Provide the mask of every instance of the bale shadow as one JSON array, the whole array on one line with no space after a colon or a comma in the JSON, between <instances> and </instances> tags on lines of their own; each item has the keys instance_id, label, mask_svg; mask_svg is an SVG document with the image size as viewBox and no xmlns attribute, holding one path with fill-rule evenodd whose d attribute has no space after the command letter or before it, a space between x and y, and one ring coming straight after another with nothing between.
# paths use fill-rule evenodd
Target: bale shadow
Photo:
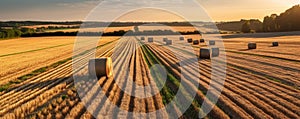
<instances>
[{"instance_id":1,"label":"bale shadow","mask_svg":"<svg viewBox=\"0 0 300 119\"><path fill-rule=\"evenodd\" d=\"M237 51L247 51L256 50L254 49L241 49L239 50Z\"/></svg>"},{"instance_id":2,"label":"bale shadow","mask_svg":"<svg viewBox=\"0 0 300 119\"><path fill-rule=\"evenodd\" d=\"M6 93L14 90L14 91L18 92L33 90L37 89L41 89L48 86L50 88L55 87L57 85L65 83L70 83L66 81L68 78L73 78L71 77L60 77L58 78L50 79L45 81L41 81L22 84L21 82L22 85L18 84L18 86L14 86L6 91L4 92ZM50 84L51 84L55 82L56 81L58 80L63 80L60 82L58 82L58 84L51 86L47 85Z\"/></svg>"}]
</instances>

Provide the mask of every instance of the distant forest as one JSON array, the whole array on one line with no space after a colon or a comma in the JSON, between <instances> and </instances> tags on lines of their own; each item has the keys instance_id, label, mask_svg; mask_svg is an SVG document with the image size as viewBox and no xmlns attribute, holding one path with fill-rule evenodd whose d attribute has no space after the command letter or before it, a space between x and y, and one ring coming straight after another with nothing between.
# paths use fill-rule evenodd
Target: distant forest
<instances>
[{"instance_id":1,"label":"distant forest","mask_svg":"<svg viewBox=\"0 0 300 119\"><path fill-rule=\"evenodd\" d=\"M113 27L119 27L134 26L138 26L148 24L155 25L155 24L159 25L174 26L192 26L190 22L111 22L82 22L78 21L74 22L53 22L35 21L7 21L5 22L0 22L0 27L14 27L27 26L44 25L49 25L53 24L58 25L76 25L87 28L102 27L108 27L106 26ZM196 22L199 23L204 23L202 22Z\"/></svg>"},{"instance_id":2,"label":"distant forest","mask_svg":"<svg viewBox=\"0 0 300 119\"><path fill-rule=\"evenodd\" d=\"M20 37L25 34L31 34L37 32L33 29L25 28L19 28L21 29L17 28L14 28L4 29L0 27L0 39L7 39Z\"/></svg>"},{"instance_id":3,"label":"distant forest","mask_svg":"<svg viewBox=\"0 0 300 119\"><path fill-rule=\"evenodd\" d=\"M54 32L50 32L34 33L22 34L21 37L36 37L53 36L125 36L144 36L159 35L186 35L197 34L201 34L197 31L190 32L192 31L184 32L176 32L169 30L150 30L139 32L135 32L131 30L127 31L121 30L118 31L110 32L101 33L103 32L60 32L62 31Z\"/></svg>"},{"instance_id":4,"label":"distant forest","mask_svg":"<svg viewBox=\"0 0 300 119\"><path fill-rule=\"evenodd\" d=\"M277 14L273 14L264 18L263 25L263 31L268 32L274 32L291 31L300 31L300 5L296 5L282 13L278 16Z\"/></svg>"},{"instance_id":5,"label":"distant forest","mask_svg":"<svg viewBox=\"0 0 300 119\"><path fill-rule=\"evenodd\" d=\"M125 31L117 31L105 33L97 32L86 32L82 33L74 32L45 32L45 30L55 30L64 29L85 28L106 27L121 27L132 26L147 25L151 24L152 26L156 25L177 26L192 26L191 23L187 22L112 22L114 23L106 22L82 22L78 21L74 22L54 22L34 21L9 21L5 22L0 22L0 39L8 39L22 37L30 37L51 36L74 36L78 35L91 36L97 36L101 35L106 36L120 36L125 34L126 33L126 35L170 35L181 33L182 34L193 34L200 33L196 31L190 32L177 32L166 30L158 30L139 32ZM51 26L43 27L45 26L34 28L28 28L23 26L35 26L37 25L58 25L56 26ZM127 32L131 33L129 34Z\"/></svg>"},{"instance_id":6,"label":"distant forest","mask_svg":"<svg viewBox=\"0 0 300 119\"><path fill-rule=\"evenodd\" d=\"M16 29L0 29L0 39L6 39L19 37L23 34L22 33L20 30Z\"/></svg>"},{"instance_id":7,"label":"distant forest","mask_svg":"<svg viewBox=\"0 0 300 119\"><path fill-rule=\"evenodd\" d=\"M39 29L21 28L22 29L13 28L11 29L0 29L0 39L8 39L22 37L35 37L54 36L121 36L125 35L130 36L139 36L144 35L142 36L153 35L179 35L179 34L183 35L202 34L198 31L192 31L180 32L169 30L152 30L138 31L134 31L130 30L126 31L122 30L110 32L104 32L106 33L100 32L76 32L78 31L72 32L65 32L61 31L53 32L39 32Z\"/></svg>"},{"instance_id":8,"label":"distant forest","mask_svg":"<svg viewBox=\"0 0 300 119\"><path fill-rule=\"evenodd\" d=\"M296 5L282 13L278 16L277 14L273 14L269 16L266 16L263 21L261 21L257 19L253 19L247 20L243 19L239 21L221 22L217 22L216 25L221 32L230 32L234 33L243 32L247 33L250 32L277 32L296 31L300 31L300 5ZM211 24L204 26L210 28L212 24Z\"/></svg>"},{"instance_id":9,"label":"distant forest","mask_svg":"<svg viewBox=\"0 0 300 119\"><path fill-rule=\"evenodd\" d=\"M263 32L263 25L262 27L263 23L262 22L256 19L246 20L243 19L239 21L226 22L222 22L216 23L217 26L219 30L227 32L225 31L230 31L239 32L243 30L241 29L244 24L248 24L249 29L250 29L254 32Z\"/></svg>"}]
</instances>

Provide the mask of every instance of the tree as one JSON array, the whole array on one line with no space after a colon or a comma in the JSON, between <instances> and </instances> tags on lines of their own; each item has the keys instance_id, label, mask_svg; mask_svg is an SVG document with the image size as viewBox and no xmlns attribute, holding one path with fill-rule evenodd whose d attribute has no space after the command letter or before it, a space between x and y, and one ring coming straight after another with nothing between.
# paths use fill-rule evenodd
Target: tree
<instances>
[{"instance_id":1,"label":"tree","mask_svg":"<svg viewBox=\"0 0 300 119\"><path fill-rule=\"evenodd\" d=\"M26 28L21 28L20 31L24 34L33 33L34 31L34 29Z\"/></svg>"},{"instance_id":2,"label":"tree","mask_svg":"<svg viewBox=\"0 0 300 119\"><path fill-rule=\"evenodd\" d=\"M18 29L13 29L14 31L14 37L20 37L22 34L22 32Z\"/></svg>"},{"instance_id":3,"label":"tree","mask_svg":"<svg viewBox=\"0 0 300 119\"><path fill-rule=\"evenodd\" d=\"M4 35L2 31L0 31L0 39L5 37L4 36Z\"/></svg>"},{"instance_id":4,"label":"tree","mask_svg":"<svg viewBox=\"0 0 300 119\"><path fill-rule=\"evenodd\" d=\"M250 33L251 31L250 26L250 22L249 21L245 22L242 26L241 31L244 33Z\"/></svg>"},{"instance_id":5,"label":"tree","mask_svg":"<svg viewBox=\"0 0 300 119\"><path fill-rule=\"evenodd\" d=\"M138 26L134 26L134 31L136 32L140 32L139 29L139 27Z\"/></svg>"},{"instance_id":6,"label":"tree","mask_svg":"<svg viewBox=\"0 0 300 119\"><path fill-rule=\"evenodd\" d=\"M4 39L13 38L20 37L22 33L19 29L1 29L0 32L0 39Z\"/></svg>"}]
</instances>

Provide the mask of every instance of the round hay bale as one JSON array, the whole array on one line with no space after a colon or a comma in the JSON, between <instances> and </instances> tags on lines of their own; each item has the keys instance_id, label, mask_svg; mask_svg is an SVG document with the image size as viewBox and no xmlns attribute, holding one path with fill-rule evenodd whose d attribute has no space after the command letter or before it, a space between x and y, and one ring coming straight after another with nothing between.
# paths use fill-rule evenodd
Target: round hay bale
<instances>
[{"instance_id":1,"label":"round hay bale","mask_svg":"<svg viewBox=\"0 0 300 119\"><path fill-rule=\"evenodd\" d=\"M215 41L214 40L210 40L212 41L209 41L209 45L215 45Z\"/></svg>"},{"instance_id":2,"label":"round hay bale","mask_svg":"<svg viewBox=\"0 0 300 119\"><path fill-rule=\"evenodd\" d=\"M172 45L172 40L166 40L166 45Z\"/></svg>"},{"instance_id":3,"label":"round hay bale","mask_svg":"<svg viewBox=\"0 0 300 119\"><path fill-rule=\"evenodd\" d=\"M141 40L145 40L145 37L141 37Z\"/></svg>"},{"instance_id":4,"label":"round hay bale","mask_svg":"<svg viewBox=\"0 0 300 119\"><path fill-rule=\"evenodd\" d=\"M187 43L192 43L194 41L192 40L194 39L190 38L186 40L189 42Z\"/></svg>"},{"instance_id":5,"label":"round hay bale","mask_svg":"<svg viewBox=\"0 0 300 119\"><path fill-rule=\"evenodd\" d=\"M194 40L193 43L193 45L198 45L199 44L199 40Z\"/></svg>"},{"instance_id":6,"label":"round hay bale","mask_svg":"<svg viewBox=\"0 0 300 119\"><path fill-rule=\"evenodd\" d=\"M210 49L212 50L212 57L218 57L219 55L219 48L215 47Z\"/></svg>"},{"instance_id":7,"label":"round hay bale","mask_svg":"<svg viewBox=\"0 0 300 119\"><path fill-rule=\"evenodd\" d=\"M200 43L204 43L206 41L204 39L200 39Z\"/></svg>"},{"instance_id":8,"label":"round hay bale","mask_svg":"<svg viewBox=\"0 0 300 119\"><path fill-rule=\"evenodd\" d=\"M166 42L168 39L169 38L163 38L163 42Z\"/></svg>"},{"instance_id":9,"label":"round hay bale","mask_svg":"<svg viewBox=\"0 0 300 119\"><path fill-rule=\"evenodd\" d=\"M178 38L182 41L184 40L184 37L182 37Z\"/></svg>"},{"instance_id":10,"label":"round hay bale","mask_svg":"<svg viewBox=\"0 0 300 119\"><path fill-rule=\"evenodd\" d=\"M210 53L210 49L208 48L200 48L200 52L199 57L201 59L210 59L211 55Z\"/></svg>"},{"instance_id":11,"label":"round hay bale","mask_svg":"<svg viewBox=\"0 0 300 119\"><path fill-rule=\"evenodd\" d=\"M148 40L148 42L153 42L153 37L149 37Z\"/></svg>"},{"instance_id":12,"label":"round hay bale","mask_svg":"<svg viewBox=\"0 0 300 119\"><path fill-rule=\"evenodd\" d=\"M279 43L277 42L272 42L272 46L275 47L279 46Z\"/></svg>"},{"instance_id":13,"label":"round hay bale","mask_svg":"<svg viewBox=\"0 0 300 119\"><path fill-rule=\"evenodd\" d=\"M252 42L251 42L249 43L248 44L248 49L256 49L257 47L256 43Z\"/></svg>"},{"instance_id":14,"label":"round hay bale","mask_svg":"<svg viewBox=\"0 0 300 119\"><path fill-rule=\"evenodd\" d=\"M89 76L93 77L91 78L95 78L99 79L104 76L106 76L108 78L112 76L113 75L113 71L112 60L110 57L104 57L106 58L101 58L93 59L89 60L88 66Z\"/></svg>"}]
</instances>

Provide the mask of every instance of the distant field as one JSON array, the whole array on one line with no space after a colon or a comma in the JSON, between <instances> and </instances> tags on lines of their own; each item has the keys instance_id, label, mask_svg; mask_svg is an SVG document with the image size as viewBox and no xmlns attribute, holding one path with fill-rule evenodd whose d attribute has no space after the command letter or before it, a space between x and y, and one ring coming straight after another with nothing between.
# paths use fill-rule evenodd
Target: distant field
<instances>
[{"instance_id":1,"label":"distant field","mask_svg":"<svg viewBox=\"0 0 300 119\"><path fill-rule=\"evenodd\" d=\"M133 30L133 26L128 26L130 27L111 27L103 28L105 27L94 28L90 28L74 29L62 29L46 30L46 32L56 32L60 31L67 32L73 32L81 30L79 31L84 32L98 32L102 31L107 32L112 32L122 30L126 31L131 30ZM140 31L149 30L170 30L183 32L190 31L195 31L196 29L196 28L188 26L140 26L139 29Z\"/></svg>"},{"instance_id":2,"label":"distant field","mask_svg":"<svg viewBox=\"0 0 300 119\"><path fill-rule=\"evenodd\" d=\"M50 30L46 30L46 32L56 32L60 31L67 32L74 32L78 31L83 32L101 32L99 31L112 32L122 30L129 31L127 30L131 30L134 28L132 27L109 27L107 28L101 27L97 28L89 28L73 29L58 29Z\"/></svg>"}]
</instances>

